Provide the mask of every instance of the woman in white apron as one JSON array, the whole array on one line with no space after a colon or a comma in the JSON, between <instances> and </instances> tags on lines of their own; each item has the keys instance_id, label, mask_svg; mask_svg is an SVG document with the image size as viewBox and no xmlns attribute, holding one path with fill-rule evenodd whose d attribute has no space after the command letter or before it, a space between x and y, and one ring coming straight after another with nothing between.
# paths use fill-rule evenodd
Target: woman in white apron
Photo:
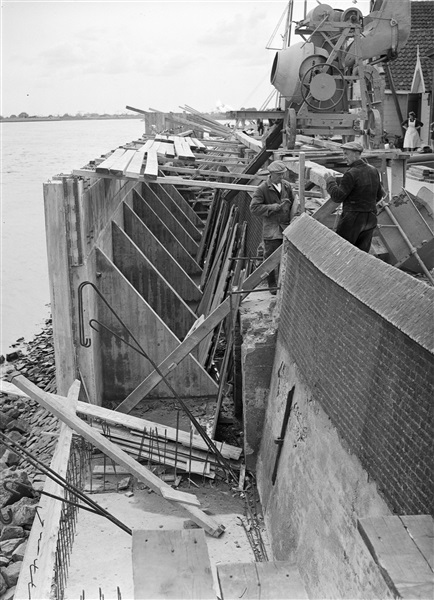
<instances>
[{"instance_id":1,"label":"woman in white apron","mask_svg":"<svg viewBox=\"0 0 434 600\"><path fill-rule=\"evenodd\" d=\"M410 112L407 120L402 123L402 126L405 131L405 134L403 146L404 150L411 151L415 150L421 146L420 134L420 130L423 125L423 123L416 119L416 116L414 112Z\"/></svg>"}]
</instances>

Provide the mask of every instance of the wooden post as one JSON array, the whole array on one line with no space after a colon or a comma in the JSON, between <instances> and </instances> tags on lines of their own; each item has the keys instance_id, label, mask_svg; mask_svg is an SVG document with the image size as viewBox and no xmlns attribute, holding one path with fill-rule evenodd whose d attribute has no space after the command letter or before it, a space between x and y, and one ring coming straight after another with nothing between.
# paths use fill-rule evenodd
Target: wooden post
<instances>
[{"instance_id":1,"label":"wooden post","mask_svg":"<svg viewBox=\"0 0 434 600\"><path fill-rule=\"evenodd\" d=\"M300 208L301 212L305 212L305 153L300 151L299 158L299 198Z\"/></svg>"},{"instance_id":2,"label":"wooden post","mask_svg":"<svg viewBox=\"0 0 434 600\"><path fill-rule=\"evenodd\" d=\"M390 160L391 173L390 190L391 197L398 195L402 192L402 188L405 187L405 181L407 160L405 156L403 157Z\"/></svg>"}]
</instances>

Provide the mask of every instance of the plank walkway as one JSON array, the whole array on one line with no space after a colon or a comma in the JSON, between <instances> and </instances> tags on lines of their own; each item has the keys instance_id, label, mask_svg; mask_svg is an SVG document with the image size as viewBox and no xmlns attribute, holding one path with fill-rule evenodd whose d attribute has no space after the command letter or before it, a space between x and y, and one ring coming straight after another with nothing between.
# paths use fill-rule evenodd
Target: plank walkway
<instances>
[{"instance_id":1,"label":"plank walkway","mask_svg":"<svg viewBox=\"0 0 434 600\"><path fill-rule=\"evenodd\" d=\"M425 599L434 597L434 519L429 515L410 515L406 516L395 516L368 518L358 520L358 529L375 561L379 566L388 585L394 594L403 599Z\"/></svg>"},{"instance_id":2,"label":"plank walkway","mask_svg":"<svg viewBox=\"0 0 434 600\"><path fill-rule=\"evenodd\" d=\"M282 561L268 562L236 563L217 565L217 570L222 600L233 600L241 598L245 600L304 600L308 597L296 564Z\"/></svg>"},{"instance_id":3,"label":"plank walkway","mask_svg":"<svg viewBox=\"0 0 434 600\"><path fill-rule=\"evenodd\" d=\"M213 580L211 566L204 531L200 529L191 530L137 530L133 532L132 552L134 591L134 597L138 600L216 600L216 593L213 586Z\"/></svg>"}]
</instances>

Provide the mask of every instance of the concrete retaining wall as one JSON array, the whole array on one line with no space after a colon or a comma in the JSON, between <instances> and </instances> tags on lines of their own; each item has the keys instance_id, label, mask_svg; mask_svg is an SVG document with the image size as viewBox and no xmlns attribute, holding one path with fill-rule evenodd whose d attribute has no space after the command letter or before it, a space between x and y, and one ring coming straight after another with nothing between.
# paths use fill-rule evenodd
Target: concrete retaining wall
<instances>
[{"instance_id":1,"label":"concrete retaining wall","mask_svg":"<svg viewBox=\"0 0 434 600\"><path fill-rule=\"evenodd\" d=\"M311 597L370 598L388 597L389 593L381 575L357 532L356 520L363 517L393 514L430 513L432 493L432 422L430 409L432 398L433 288L358 250L309 217L303 215L288 227L285 241L282 294L278 300L280 309L276 348L257 468L259 487L275 558L296 560ZM274 487L271 478L276 459L277 445L273 442L279 436L288 393L294 385L295 391L287 430Z\"/></svg>"}]
</instances>

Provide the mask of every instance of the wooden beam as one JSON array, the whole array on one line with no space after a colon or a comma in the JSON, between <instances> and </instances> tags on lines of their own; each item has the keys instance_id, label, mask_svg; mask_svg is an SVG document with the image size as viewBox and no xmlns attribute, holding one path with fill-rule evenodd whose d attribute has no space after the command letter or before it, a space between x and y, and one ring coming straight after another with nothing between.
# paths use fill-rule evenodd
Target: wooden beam
<instances>
[{"instance_id":1,"label":"wooden beam","mask_svg":"<svg viewBox=\"0 0 434 600\"><path fill-rule=\"evenodd\" d=\"M195 329L186 337L158 367L158 370L155 370L130 393L128 397L117 407L116 411L128 413L192 351L230 312L231 308L231 299L228 297ZM255 287L259 284L262 279L277 267L280 262L282 250L280 247L258 267L244 282L241 289L246 292L246 295Z\"/></svg>"},{"instance_id":2,"label":"wooden beam","mask_svg":"<svg viewBox=\"0 0 434 600\"><path fill-rule=\"evenodd\" d=\"M149 148L149 147L153 145L153 140L148 140L142 147L138 149L132 159L124 173L125 176L133 178L139 178L141 174L144 158Z\"/></svg>"},{"instance_id":3,"label":"wooden beam","mask_svg":"<svg viewBox=\"0 0 434 600\"><path fill-rule=\"evenodd\" d=\"M196 188L203 188L218 189L238 191L248 191L253 192L257 186L219 182L204 180L186 179L175 177L166 177L156 176L155 173L158 173L158 163L156 158L149 158L149 152L148 155L144 175L139 177L131 177L126 175L118 176L108 173L98 173L93 170L87 169L77 169L73 170L73 175L78 177L89 178L127 179L133 179L137 182L143 182L147 183L150 181L164 185L178 185Z\"/></svg>"},{"instance_id":4,"label":"wooden beam","mask_svg":"<svg viewBox=\"0 0 434 600\"><path fill-rule=\"evenodd\" d=\"M149 114L149 111L144 111L146 110L136 108L126 105L126 107L125 108L134 112L145 115Z\"/></svg>"},{"instance_id":5,"label":"wooden beam","mask_svg":"<svg viewBox=\"0 0 434 600\"><path fill-rule=\"evenodd\" d=\"M160 171L172 173L190 174L195 176L219 178L222 177L234 179L240 179L255 180L259 179L263 180L267 175L262 176L256 175L243 174L233 173L229 171L214 171L203 169L183 167L170 166L162 165L160 167ZM221 166L225 166L224 162Z\"/></svg>"},{"instance_id":6,"label":"wooden beam","mask_svg":"<svg viewBox=\"0 0 434 600\"><path fill-rule=\"evenodd\" d=\"M46 392L40 389L22 375L17 375L12 381L15 385L79 434L104 453L126 469L155 492L164 498L181 506L192 515L192 519L214 537L219 537L224 530L224 526L220 525L213 519L198 508L199 501L191 494L187 494L189 503L186 502L186 494L178 492L161 480L148 469L142 465L94 430L91 426L83 422L80 418L68 411L62 403L54 399Z\"/></svg>"},{"instance_id":7,"label":"wooden beam","mask_svg":"<svg viewBox=\"0 0 434 600\"><path fill-rule=\"evenodd\" d=\"M180 185L200 188L223 189L227 189L241 191L248 191L252 192L256 190L257 186L216 182L202 180L186 179L175 177L158 177L156 182L165 185Z\"/></svg>"},{"instance_id":8,"label":"wooden beam","mask_svg":"<svg viewBox=\"0 0 434 600\"><path fill-rule=\"evenodd\" d=\"M209 448L201 436L196 434L190 435L190 433L151 421L119 412L96 405L85 402L79 401L76 410L77 414L81 415L88 418L103 421L113 426L126 428L135 432L143 433L144 429L154 432L158 436L183 445L187 448L191 447L202 451L209 452ZM212 440L215 445L224 458L232 460L239 460L242 450L241 448L222 442ZM22 398L29 399L29 395L12 383L1 380L1 392L16 395ZM54 399L64 403L64 397L57 394L48 394Z\"/></svg>"},{"instance_id":9,"label":"wooden beam","mask_svg":"<svg viewBox=\"0 0 434 600\"><path fill-rule=\"evenodd\" d=\"M158 176L158 161L157 150L154 143L152 147L147 150L147 156L144 174L145 179L148 178L155 180ZM140 177L137 179L141 179Z\"/></svg>"},{"instance_id":10,"label":"wooden beam","mask_svg":"<svg viewBox=\"0 0 434 600\"><path fill-rule=\"evenodd\" d=\"M125 154L126 150L122 148L117 148L114 152L96 167L96 173L108 173L113 164Z\"/></svg>"},{"instance_id":11,"label":"wooden beam","mask_svg":"<svg viewBox=\"0 0 434 600\"><path fill-rule=\"evenodd\" d=\"M124 154L111 165L109 169L110 173L117 175L123 175L127 169L128 166L132 160L136 153L136 149L127 149Z\"/></svg>"},{"instance_id":12,"label":"wooden beam","mask_svg":"<svg viewBox=\"0 0 434 600\"><path fill-rule=\"evenodd\" d=\"M233 134L235 138L241 142L247 147L259 153L263 149L263 145L261 141L257 140L250 136L242 132L234 131Z\"/></svg>"},{"instance_id":13,"label":"wooden beam","mask_svg":"<svg viewBox=\"0 0 434 600\"><path fill-rule=\"evenodd\" d=\"M234 119L238 120L243 119L251 120L262 119L284 119L285 113L281 110L266 110L262 111L250 110L241 110L237 111L230 111L226 112L226 119Z\"/></svg>"}]
</instances>

